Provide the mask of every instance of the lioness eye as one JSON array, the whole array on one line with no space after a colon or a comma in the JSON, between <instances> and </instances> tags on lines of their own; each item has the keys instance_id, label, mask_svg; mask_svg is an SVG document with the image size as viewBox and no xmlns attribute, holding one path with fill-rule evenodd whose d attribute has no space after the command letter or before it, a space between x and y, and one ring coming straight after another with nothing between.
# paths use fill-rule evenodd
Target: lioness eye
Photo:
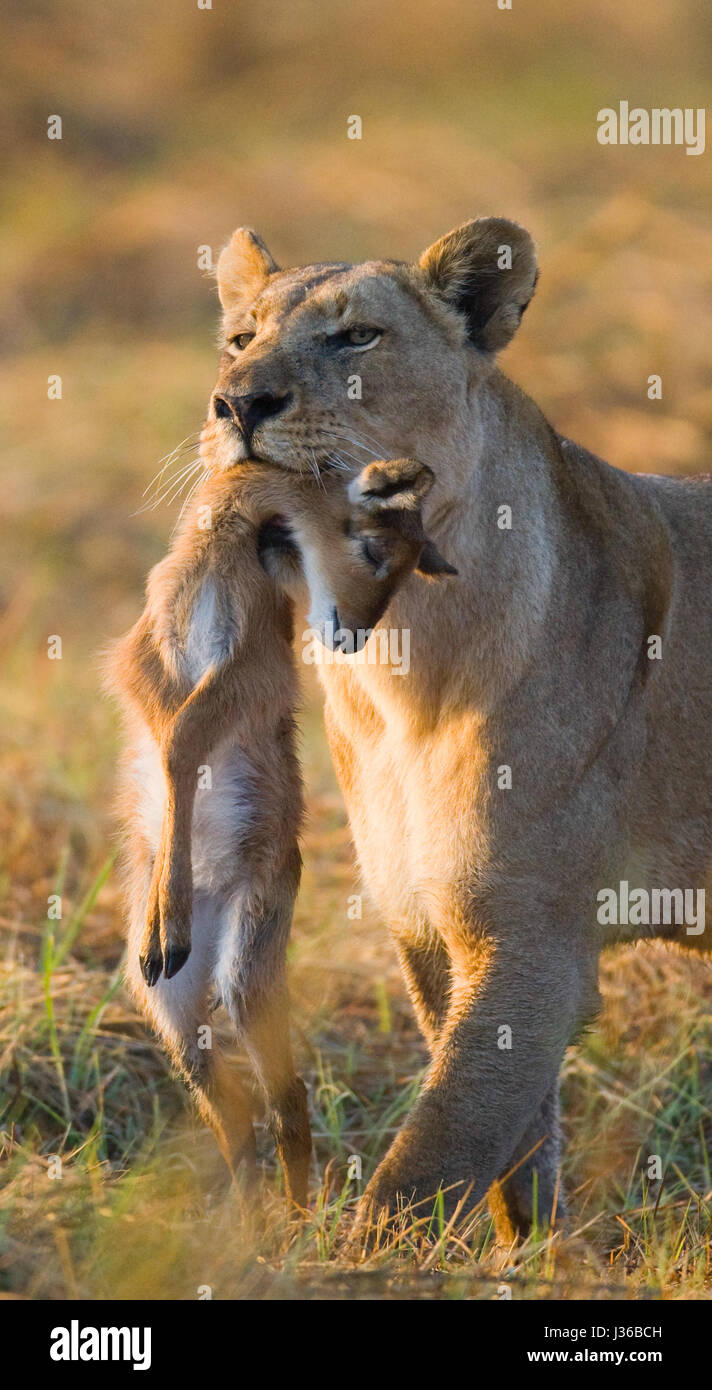
<instances>
[{"instance_id":1,"label":"lioness eye","mask_svg":"<svg viewBox=\"0 0 712 1390\"><path fill-rule=\"evenodd\" d=\"M245 332L236 335L229 340L229 346L240 351L246 348L255 336L254 332Z\"/></svg>"},{"instance_id":2,"label":"lioness eye","mask_svg":"<svg viewBox=\"0 0 712 1390\"><path fill-rule=\"evenodd\" d=\"M355 347L364 347L374 345L381 335L379 330L370 327L360 326L355 327L345 330L344 337L346 342Z\"/></svg>"}]
</instances>

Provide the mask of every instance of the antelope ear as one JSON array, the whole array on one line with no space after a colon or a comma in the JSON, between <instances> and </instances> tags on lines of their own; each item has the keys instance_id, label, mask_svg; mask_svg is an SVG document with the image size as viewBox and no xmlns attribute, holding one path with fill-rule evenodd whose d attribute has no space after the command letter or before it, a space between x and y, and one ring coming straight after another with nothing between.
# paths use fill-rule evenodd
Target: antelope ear
<instances>
[{"instance_id":1,"label":"antelope ear","mask_svg":"<svg viewBox=\"0 0 712 1390\"><path fill-rule=\"evenodd\" d=\"M433 485L435 473L428 467L409 457L391 460L377 460L365 466L349 485L348 494L351 503L371 512L416 511Z\"/></svg>"},{"instance_id":2,"label":"antelope ear","mask_svg":"<svg viewBox=\"0 0 712 1390\"><path fill-rule=\"evenodd\" d=\"M457 575L459 571L449 563L430 539L426 539L421 551L416 568L416 572L424 576L437 577L444 575Z\"/></svg>"},{"instance_id":3,"label":"antelope ear","mask_svg":"<svg viewBox=\"0 0 712 1390\"><path fill-rule=\"evenodd\" d=\"M217 266L217 279L219 298L225 314L233 315L249 305L266 283L270 275L277 271L278 267L261 238L250 228L240 227L233 234L229 242L221 252Z\"/></svg>"},{"instance_id":4,"label":"antelope ear","mask_svg":"<svg viewBox=\"0 0 712 1390\"><path fill-rule=\"evenodd\" d=\"M467 321L469 337L475 346L483 352L496 353L510 341L533 294L538 276L535 246L528 232L514 222L499 218L481 218L464 224L442 237L423 253L418 263L428 286L447 303L461 312Z\"/></svg>"}]
</instances>

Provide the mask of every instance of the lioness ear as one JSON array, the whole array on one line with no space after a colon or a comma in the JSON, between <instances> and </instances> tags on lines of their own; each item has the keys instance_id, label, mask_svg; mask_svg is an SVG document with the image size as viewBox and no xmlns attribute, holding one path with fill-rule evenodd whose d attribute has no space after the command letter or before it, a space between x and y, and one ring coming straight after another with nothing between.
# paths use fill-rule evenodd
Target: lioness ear
<instances>
[{"instance_id":1,"label":"lioness ear","mask_svg":"<svg viewBox=\"0 0 712 1390\"><path fill-rule=\"evenodd\" d=\"M418 263L430 288L466 317L470 340L483 352L494 353L504 347L512 337L534 292L538 274L534 243L528 232L516 223L501 218L484 218L471 221L448 233L423 253Z\"/></svg>"},{"instance_id":2,"label":"lioness ear","mask_svg":"<svg viewBox=\"0 0 712 1390\"><path fill-rule=\"evenodd\" d=\"M415 571L421 575L432 577L439 577L443 575L457 575L459 571L449 563L430 539L426 539L421 551Z\"/></svg>"},{"instance_id":3,"label":"lioness ear","mask_svg":"<svg viewBox=\"0 0 712 1390\"><path fill-rule=\"evenodd\" d=\"M277 271L278 267L261 238L250 228L240 227L233 234L229 242L221 252L217 266L217 280L220 302L226 314L233 314L253 301L271 274Z\"/></svg>"}]
</instances>

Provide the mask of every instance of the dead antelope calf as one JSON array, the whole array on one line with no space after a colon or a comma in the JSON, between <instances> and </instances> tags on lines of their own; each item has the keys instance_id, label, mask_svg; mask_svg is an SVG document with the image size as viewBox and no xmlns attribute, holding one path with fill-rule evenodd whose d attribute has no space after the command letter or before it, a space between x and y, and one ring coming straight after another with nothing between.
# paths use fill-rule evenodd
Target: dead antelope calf
<instances>
[{"instance_id":1,"label":"dead antelope calf","mask_svg":"<svg viewBox=\"0 0 712 1390\"><path fill-rule=\"evenodd\" d=\"M128 835L130 921L127 975L130 987L187 1081L233 1172L240 1162L254 1172L255 1150L250 1094L215 1047L205 1047L205 1027L217 1001L225 1004L264 1095L290 1203L305 1206L311 1141L304 1084L295 1072L290 1046L285 952L300 875L301 777L295 750L294 717L298 687L292 644L292 598L306 578L312 627L322 633L368 631L379 620L397 586L414 568L433 575L451 570L423 533L419 504L432 483L432 472L409 459L371 463L346 488L340 476L299 477L252 461L209 476L191 502L167 555L148 576L146 611L110 655L109 683L124 709L130 742L124 766L123 817ZM207 425L201 446L209 468L212 425Z\"/></svg>"}]
</instances>

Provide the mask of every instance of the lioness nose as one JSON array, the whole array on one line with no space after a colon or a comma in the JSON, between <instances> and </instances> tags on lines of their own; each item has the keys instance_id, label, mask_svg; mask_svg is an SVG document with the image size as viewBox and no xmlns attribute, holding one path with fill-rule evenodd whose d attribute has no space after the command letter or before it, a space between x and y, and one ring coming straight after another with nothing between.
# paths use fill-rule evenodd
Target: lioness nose
<instances>
[{"instance_id":1,"label":"lioness nose","mask_svg":"<svg viewBox=\"0 0 712 1390\"><path fill-rule=\"evenodd\" d=\"M213 398L213 408L217 419L232 419L241 429L248 441L256 427L265 420L282 412L292 399L290 392L280 395L268 392L239 394L216 393Z\"/></svg>"}]
</instances>

